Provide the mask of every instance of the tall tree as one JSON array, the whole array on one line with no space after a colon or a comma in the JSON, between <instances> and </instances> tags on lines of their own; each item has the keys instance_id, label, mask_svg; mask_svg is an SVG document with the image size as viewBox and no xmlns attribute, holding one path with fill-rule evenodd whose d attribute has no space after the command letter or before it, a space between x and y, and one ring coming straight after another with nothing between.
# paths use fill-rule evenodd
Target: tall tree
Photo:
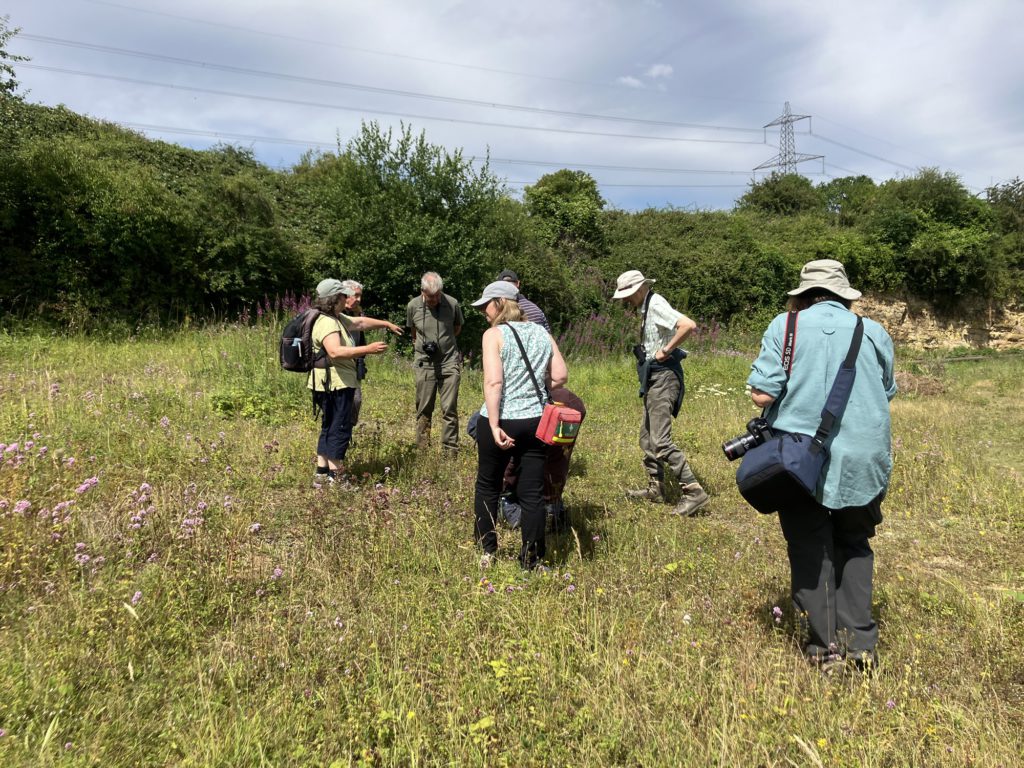
<instances>
[{"instance_id":1,"label":"tall tree","mask_svg":"<svg viewBox=\"0 0 1024 768\"><path fill-rule=\"evenodd\" d=\"M528 212L538 225L547 245L570 249L579 248L594 255L604 249L604 235L600 215L605 203L598 190L596 181L586 172L562 169L553 173L542 176L535 185L527 186L524 191L524 201Z\"/></svg>"},{"instance_id":2,"label":"tall tree","mask_svg":"<svg viewBox=\"0 0 1024 768\"><path fill-rule=\"evenodd\" d=\"M27 57L10 53L7 48L10 41L20 30L20 28L10 28L10 16L0 16L0 96L14 96L18 85L13 63L27 60Z\"/></svg>"}]
</instances>

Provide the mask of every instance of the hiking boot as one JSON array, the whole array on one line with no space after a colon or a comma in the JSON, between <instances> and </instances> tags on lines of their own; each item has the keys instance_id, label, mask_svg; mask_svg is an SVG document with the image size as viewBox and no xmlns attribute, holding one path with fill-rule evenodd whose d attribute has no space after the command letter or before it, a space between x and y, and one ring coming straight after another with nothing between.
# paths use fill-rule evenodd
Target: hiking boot
<instances>
[{"instance_id":1,"label":"hiking boot","mask_svg":"<svg viewBox=\"0 0 1024 768\"><path fill-rule=\"evenodd\" d=\"M643 500L660 503L664 503L664 491L663 482L652 480L645 489L630 489L625 492L627 498L633 500Z\"/></svg>"},{"instance_id":2,"label":"hiking boot","mask_svg":"<svg viewBox=\"0 0 1024 768\"><path fill-rule=\"evenodd\" d=\"M697 482L682 486L680 490L680 500L671 512L671 514L687 517L694 516L699 513L701 509L705 507L711 498Z\"/></svg>"}]
</instances>

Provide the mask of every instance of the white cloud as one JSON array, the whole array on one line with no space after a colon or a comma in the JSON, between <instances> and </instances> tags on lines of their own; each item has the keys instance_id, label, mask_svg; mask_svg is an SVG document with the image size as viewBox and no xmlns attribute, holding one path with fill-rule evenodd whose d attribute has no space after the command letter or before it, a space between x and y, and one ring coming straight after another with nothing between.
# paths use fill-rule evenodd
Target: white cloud
<instances>
[{"instance_id":1,"label":"white cloud","mask_svg":"<svg viewBox=\"0 0 1024 768\"><path fill-rule=\"evenodd\" d=\"M652 79L670 77L673 73L673 66L666 64L654 64L646 71L645 76Z\"/></svg>"},{"instance_id":2,"label":"white cloud","mask_svg":"<svg viewBox=\"0 0 1024 768\"><path fill-rule=\"evenodd\" d=\"M831 175L867 173L880 180L925 164L959 172L975 187L1024 174L1018 149L1024 141L1024 57L1024 4L1018 0L988 0L982 5L952 0L864 0L851 10L813 0L740 0L625 3L620 0L525 0L512 4L401 0L220 0L155 0L133 4L59 0L8 0L4 12L27 34L335 82L334 86L253 76L15 38L11 51L32 56L30 64L105 75L107 79L15 66L30 101L67 106L100 118L202 131L232 132L304 142L345 142L365 119L396 127L401 120L445 148L515 160L496 169L511 181L532 183L552 166L531 166L521 161L594 165L592 172L610 203L626 208L668 205L728 208L750 179L750 169L778 151L763 144L761 126L777 117L787 99L796 113L813 115L814 136L797 123L797 151L825 155ZM291 163L304 147L254 140L256 157L277 164ZM215 140L169 133L169 140L199 145ZM124 77L176 85L170 89L108 78ZM800 167L815 183L825 179L811 162ZM198 92L191 87L263 97L259 99ZM768 130L768 144L778 143L778 129ZM340 82L383 91L339 88Z\"/></svg>"}]
</instances>

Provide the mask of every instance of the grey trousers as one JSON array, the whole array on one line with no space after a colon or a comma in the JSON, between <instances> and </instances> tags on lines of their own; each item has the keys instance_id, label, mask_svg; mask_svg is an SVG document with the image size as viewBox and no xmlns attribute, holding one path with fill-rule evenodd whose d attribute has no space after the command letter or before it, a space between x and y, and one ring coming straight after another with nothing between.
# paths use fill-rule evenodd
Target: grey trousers
<instances>
[{"instance_id":1,"label":"grey trousers","mask_svg":"<svg viewBox=\"0 0 1024 768\"><path fill-rule=\"evenodd\" d=\"M794 608L799 619L805 622L808 632L808 642L804 650L808 656L820 658L832 653L873 652L878 640L878 628L872 616L873 554L869 541L881 519L880 497L867 506L830 510L811 499L797 500L788 508L779 512L779 519L786 542L791 569L791 589Z\"/></svg>"},{"instance_id":2,"label":"grey trousers","mask_svg":"<svg viewBox=\"0 0 1024 768\"><path fill-rule=\"evenodd\" d=\"M442 445L446 448L457 449L459 442L458 415L458 393L461 376L461 366L451 366L442 369L432 366L416 366L415 370L417 443L422 446L428 442L432 418L438 393L440 393L440 405L443 422L442 435Z\"/></svg>"},{"instance_id":3,"label":"grey trousers","mask_svg":"<svg viewBox=\"0 0 1024 768\"><path fill-rule=\"evenodd\" d=\"M644 402L644 413L640 431L640 446L644 454L643 464L652 482L661 482L664 478L664 466L682 486L697 482L683 451L674 444L671 433L673 419L672 412L681 384L673 371L663 370L651 374Z\"/></svg>"}]
</instances>

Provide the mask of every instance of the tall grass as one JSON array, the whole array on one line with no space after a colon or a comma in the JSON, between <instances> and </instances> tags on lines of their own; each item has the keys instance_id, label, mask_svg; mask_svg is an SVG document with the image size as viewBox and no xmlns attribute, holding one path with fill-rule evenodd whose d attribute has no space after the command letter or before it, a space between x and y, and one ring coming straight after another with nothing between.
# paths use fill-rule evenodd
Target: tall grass
<instances>
[{"instance_id":1,"label":"tall grass","mask_svg":"<svg viewBox=\"0 0 1024 768\"><path fill-rule=\"evenodd\" d=\"M777 521L750 511L739 497L718 444L739 432L753 410L741 391L749 358L700 349L687 360L687 397L674 432L713 498L709 517L678 521L659 507L624 502L622 489L644 482L636 439L640 407L630 357L572 364L570 381L589 407L566 496L573 530L548 540L553 573L525 578L514 563L517 533L501 531L503 561L483 577L471 537L475 456L468 449L453 460L413 453L413 376L401 360L373 360L365 387L364 420L349 456L357 490L339 493L311 484L314 425L302 377L277 370L275 329L260 325L185 332L133 341L25 336L0 339L0 765L850 765L1017 765L1024 748L1024 544L1019 361L1001 357L939 370L940 393L899 398L893 405L896 466L884 524L875 540L882 667L874 678L823 679L799 659L799 631L788 604L788 569ZM466 414L482 402L479 372L465 372L460 408Z\"/></svg>"}]
</instances>

